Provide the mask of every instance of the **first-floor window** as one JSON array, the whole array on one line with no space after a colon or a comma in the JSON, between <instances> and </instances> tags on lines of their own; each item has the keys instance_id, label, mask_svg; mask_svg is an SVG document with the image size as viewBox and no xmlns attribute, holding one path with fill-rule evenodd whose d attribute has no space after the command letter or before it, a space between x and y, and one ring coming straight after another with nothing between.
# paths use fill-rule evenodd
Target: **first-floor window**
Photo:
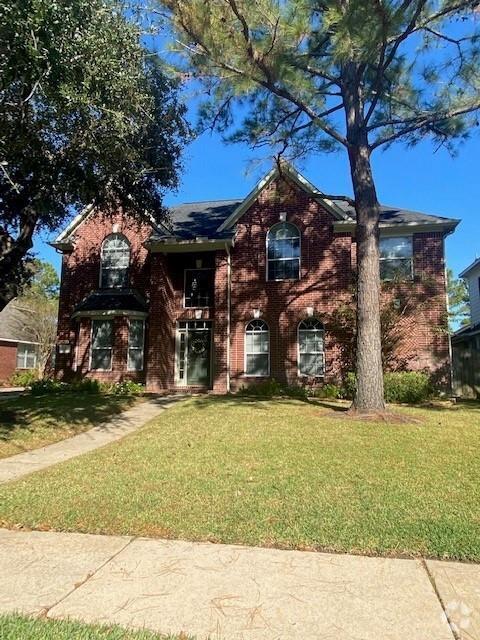
<instances>
[{"instance_id":1,"label":"first-floor window","mask_svg":"<svg viewBox=\"0 0 480 640\"><path fill-rule=\"evenodd\" d=\"M37 345L34 345L26 343L18 343L17 348L17 352L16 367L19 369L34 369L37 365Z\"/></svg>"},{"instance_id":2,"label":"first-floor window","mask_svg":"<svg viewBox=\"0 0 480 640\"><path fill-rule=\"evenodd\" d=\"M299 324L298 331L299 363L299 374L314 377L323 377L325 366L324 349L324 329L322 324L319 320L311 318L303 321Z\"/></svg>"},{"instance_id":3,"label":"first-floor window","mask_svg":"<svg viewBox=\"0 0 480 640\"><path fill-rule=\"evenodd\" d=\"M113 320L95 319L92 322L91 359L91 370L111 370L112 366L113 327Z\"/></svg>"},{"instance_id":4,"label":"first-floor window","mask_svg":"<svg viewBox=\"0 0 480 640\"><path fill-rule=\"evenodd\" d=\"M382 280L411 280L413 277L413 245L411 236L403 237L384 237L380 238L380 276Z\"/></svg>"},{"instance_id":5,"label":"first-floor window","mask_svg":"<svg viewBox=\"0 0 480 640\"><path fill-rule=\"evenodd\" d=\"M145 324L143 319L131 319L129 325L128 350L128 356L127 369L130 371L139 371L143 370L144 364L144 338Z\"/></svg>"},{"instance_id":6,"label":"first-floor window","mask_svg":"<svg viewBox=\"0 0 480 640\"><path fill-rule=\"evenodd\" d=\"M269 331L268 326L264 320L253 320L246 326L245 339L245 374L249 376L269 376Z\"/></svg>"}]
</instances>

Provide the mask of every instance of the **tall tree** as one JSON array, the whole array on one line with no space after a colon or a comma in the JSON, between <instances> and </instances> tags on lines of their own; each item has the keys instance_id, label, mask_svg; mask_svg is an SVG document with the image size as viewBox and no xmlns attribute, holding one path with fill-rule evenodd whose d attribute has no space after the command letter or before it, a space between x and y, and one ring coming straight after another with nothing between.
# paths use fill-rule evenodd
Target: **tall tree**
<instances>
[{"instance_id":1,"label":"tall tree","mask_svg":"<svg viewBox=\"0 0 480 640\"><path fill-rule=\"evenodd\" d=\"M27 331L33 341L38 343L38 354L37 365L40 375L44 374L46 367L51 360L56 339L56 333L58 310L59 279L54 267L49 263L34 258L30 264L32 275L29 285L24 287L22 294L11 303L20 313L15 316L16 322L22 324L17 329Z\"/></svg>"},{"instance_id":2,"label":"tall tree","mask_svg":"<svg viewBox=\"0 0 480 640\"><path fill-rule=\"evenodd\" d=\"M224 134L230 131L235 119L234 105L240 105L241 124L229 139L246 141L254 146L271 145L278 152L297 157L341 147L348 153L357 219L358 274L357 279L357 368L358 388L354 404L358 411L384 410L381 352L379 254L379 206L371 162L372 152L402 139L409 146L426 137L449 147L453 139L465 137L476 123L476 113L480 106L478 27L473 14L478 0L158 0L161 14L170 20L182 59L180 68L205 84L211 100L202 107L202 115Z\"/></svg>"},{"instance_id":3,"label":"tall tree","mask_svg":"<svg viewBox=\"0 0 480 640\"><path fill-rule=\"evenodd\" d=\"M159 59L142 47L140 27L126 17L122 6L115 0L24 0L0 3L0 310L17 295L22 285L33 273L28 264L34 231L55 229L74 210L94 201L104 208L121 206L125 210L159 214L163 189L175 186L180 165L180 154L187 132L182 104L178 101L175 86L163 73Z\"/></svg>"},{"instance_id":4,"label":"tall tree","mask_svg":"<svg viewBox=\"0 0 480 640\"><path fill-rule=\"evenodd\" d=\"M447 287L449 311L449 329L451 333L462 326L468 325L470 321L470 315L469 296L468 289L464 280L460 278L455 278L452 269L447 269Z\"/></svg>"}]
</instances>

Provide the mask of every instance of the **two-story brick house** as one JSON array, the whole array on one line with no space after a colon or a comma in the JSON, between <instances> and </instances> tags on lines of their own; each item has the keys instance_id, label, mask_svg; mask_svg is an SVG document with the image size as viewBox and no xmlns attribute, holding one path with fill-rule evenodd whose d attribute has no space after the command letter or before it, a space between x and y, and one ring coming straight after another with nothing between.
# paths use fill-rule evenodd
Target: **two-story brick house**
<instances>
[{"instance_id":1,"label":"two-story brick house","mask_svg":"<svg viewBox=\"0 0 480 640\"><path fill-rule=\"evenodd\" d=\"M246 198L213 202L195 202L172 208L169 220L134 219L119 212L111 216L87 207L51 244L63 253L56 367L59 377L87 376L109 381L131 379L145 382L148 390L209 389L222 393L271 377L290 384L319 384L340 379L346 349L334 320L341 310L353 308L356 258L355 211L346 201L328 199L291 166L273 169ZM400 309L398 322L403 334L396 346L402 366L444 374L450 366L446 318L444 237L454 230L459 221L390 207L381 207L381 272L385 282L384 304Z\"/></svg>"}]
</instances>

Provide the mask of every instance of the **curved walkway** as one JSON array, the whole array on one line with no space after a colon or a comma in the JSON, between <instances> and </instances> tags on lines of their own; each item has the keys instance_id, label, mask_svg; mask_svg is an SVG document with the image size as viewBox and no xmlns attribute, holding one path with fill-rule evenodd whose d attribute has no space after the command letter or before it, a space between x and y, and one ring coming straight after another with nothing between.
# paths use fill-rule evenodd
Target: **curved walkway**
<instances>
[{"instance_id":1,"label":"curved walkway","mask_svg":"<svg viewBox=\"0 0 480 640\"><path fill-rule=\"evenodd\" d=\"M150 399L136 405L105 422L83 433L41 448L19 454L0 460L0 483L12 481L39 470L86 453L120 439L139 428L167 408L186 396L165 396Z\"/></svg>"}]
</instances>

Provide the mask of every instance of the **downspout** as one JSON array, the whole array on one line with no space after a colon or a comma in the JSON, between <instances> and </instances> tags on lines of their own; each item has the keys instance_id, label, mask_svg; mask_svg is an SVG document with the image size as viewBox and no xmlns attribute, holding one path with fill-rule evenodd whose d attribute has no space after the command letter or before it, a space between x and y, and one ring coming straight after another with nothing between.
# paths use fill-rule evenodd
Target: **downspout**
<instances>
[{"instance_id":1,"label":"downspout","mask_svg":"<svg viewBox=\"0 0 480 640\"><path fill-rule=\"evenodd\" d=\"M453 360L453 355L449 322L449 306L448 287L447 266L445 250L445 235L442 239L443 247L444 275L447 318L448 345L449 355L449 379L450 395L454 395L454 383Z\"/></svg>"},{"instance_id":2,"label":"downspout","mask_svg":"<svg viewBox=\"0 0 480 640\"><path fill-rule=\"evenodd\" d=\"M231 258L230 247L226 243L227 259L227 335L226 356L227 364L226 381L226 385L227 393L230 393L230 350L231 328Z\"/></svg>"}]
</instances>

